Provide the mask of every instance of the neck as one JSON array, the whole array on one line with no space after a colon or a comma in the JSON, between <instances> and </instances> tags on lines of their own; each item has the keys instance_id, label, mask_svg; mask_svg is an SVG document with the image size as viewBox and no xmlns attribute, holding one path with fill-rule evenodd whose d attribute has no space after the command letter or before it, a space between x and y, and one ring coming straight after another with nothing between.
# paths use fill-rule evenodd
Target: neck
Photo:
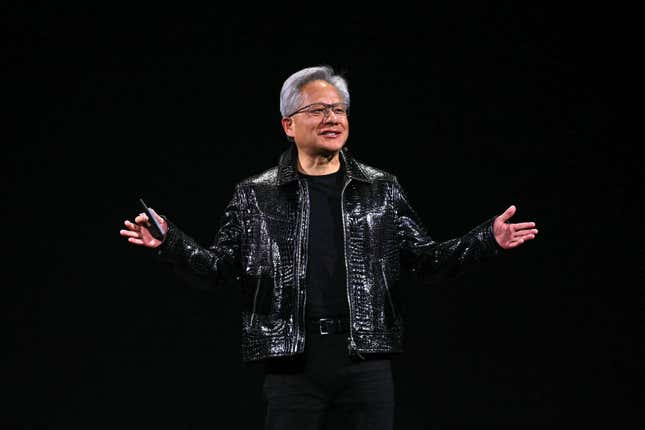
<instances>
[{"instance_id":1,"label":"neck","mask_svg":"<svg viewBox=\"0 0 645 430\"><path fill-rule=\"evenodd\" d=\"M340 159L338 151L332 151L320 153L313 155L298 151L298 164L297 166L299 171L307 175L316 176L330 174L337 172L340 168Z\"/></svg>"}]
</instances>

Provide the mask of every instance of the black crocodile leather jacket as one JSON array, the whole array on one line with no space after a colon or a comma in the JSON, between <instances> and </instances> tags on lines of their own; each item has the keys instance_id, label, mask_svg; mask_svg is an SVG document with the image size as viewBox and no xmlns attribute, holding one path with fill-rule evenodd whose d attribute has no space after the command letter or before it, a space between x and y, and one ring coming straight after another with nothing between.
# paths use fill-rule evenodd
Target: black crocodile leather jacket
<instances>
[{"instance_id":1,"label":"black crocodile leather jacket","mask_svg":"<svg viewBox=\"0 0 645 430\"><path fill-rule=\"evenodd\" d=\"M308 261L309 195L306 181L297 175L295 144L280 156L279 165L238 183L231 200L226 208L215 241L208 247L202 246L169 221L169 229L164 243L158 248L158 255L185 273L207 280L210 285L220 285L231 278L240 282L242 302L242 359L247 362L302 353L305 345L305 306L307 298L306 273ZM394 175L357 162L345 149L341 153L341 167L346 175L342 194L342 221L344 237L347 290L351 321L347 347L350 354L389 353L402 351L403 323L397 300L400 274L404 270L410 270L424 281L433 282L443 276L455 276L466 266L500 252L492 231L492 218L461 237L438 243L431 239Z\"/></svg>"}]
</instances>

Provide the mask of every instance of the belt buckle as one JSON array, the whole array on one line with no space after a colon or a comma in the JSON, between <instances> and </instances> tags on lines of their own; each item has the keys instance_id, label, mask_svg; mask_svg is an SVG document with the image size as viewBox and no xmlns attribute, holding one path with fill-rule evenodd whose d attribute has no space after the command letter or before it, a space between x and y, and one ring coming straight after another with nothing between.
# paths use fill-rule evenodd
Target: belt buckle
<instances>
[{"instance_id":1,"label":"belt buckle","mask_svg":"<svg viewBox=\"0 0 645 430\"><path fill-rule=\"evenodd\" d=\"M333 319L329 318L321 318L319 321L319 330L321 335L325 335L330 333L329 332L328 327L327 328L326 323L333 323Z\"/></svg>"}]
</instances>

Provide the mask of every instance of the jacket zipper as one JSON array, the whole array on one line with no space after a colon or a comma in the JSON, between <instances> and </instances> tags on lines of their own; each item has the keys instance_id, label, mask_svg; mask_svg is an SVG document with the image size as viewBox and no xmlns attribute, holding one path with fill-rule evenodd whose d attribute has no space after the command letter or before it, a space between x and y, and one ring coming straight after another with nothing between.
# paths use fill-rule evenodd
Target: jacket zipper
<instances>
[{"instance_id":1,"label":"jacket zipper","mask_svg":"<svg viewBox=\"0 0 645 430\"><path fill-rule=\"evenodd\" d=\"M349 285L349 274L347 258L347 245L346 228L344 204L344 193L347 186L351 181L350 177L345 183L341 192L341 216L343 227L343 242L344 258L346 274L346 290L349 308L349 329L350 351L353 349L360 358L365 359L358 350L353 335L352 327L353 325L353 320L352 303Z\"/></svg>"},{"instance_id":2,"label":"jacket zipper","mask_svg":"<svg viewBox=\"0 0 645 430\"><path fill-rule=\"evenodd\" d=\"M305 317L306 299L307 301L306 288L303 292L303 308L301 317L301 321L298 322L300 298L299 300L300 288L300 265L296 269L296 289L297 293L296 302L296 325L295 329L296 333L296 340L293 351L294 353L298 353L298 347L300 340L300 328L298 324L300 322L302 323L303 331L303 337L304 335ZM297 261L299 265L301 261L302 233L302 228L299 228L298 237L296 262ZM306 201L308 205L308 193L305 185L303 185L299 180L298 183L304 201L304 197L307 197ZM300 211L302 217L305 211ZM303 223L301 217L299 224ZM307 206L307 214L309 209Z\"/></svg>"}]
</instances>

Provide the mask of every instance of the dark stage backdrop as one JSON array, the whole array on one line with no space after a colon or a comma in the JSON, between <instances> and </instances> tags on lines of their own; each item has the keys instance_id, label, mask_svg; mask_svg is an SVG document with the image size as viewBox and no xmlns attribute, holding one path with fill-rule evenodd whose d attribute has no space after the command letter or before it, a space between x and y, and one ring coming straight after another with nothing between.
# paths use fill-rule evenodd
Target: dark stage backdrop
<instances>
[{"instance_id":1,"label":"dark stage backdrop","mask_svg":"<svg viewBox=\"0 0 645 430\"><path fill-rule=\"evenodd\" d=\"M409 284L403 293L408 328L405 353L394 360L397 396L396 429L502 429L639 428L635 409L642 398L641 316L642 250L635 239L640 233L640 181L629 172L637 167L633 141L617 139L615 87L621 83L619 21L607 10L516 6L511 5L437 6L400 15L345 16L336 8L320 8L314 16L243 16L213 9L186 13L135 14L117 9L16 11L5 16L5 121L3 184L4 301L9 330L3 385L10 395L3 417L5 429L195 429L228 428L256 429L262 426L261 370L240 362L238 292L234 286L215 291L191 289L154 261L150 251L129 245L118 233L124 220L139 213L139 196L206 246L214 238L222 211L237 181L273 166L288 144L280 127L278 105L280 85L290 73L309 65L330 64L347 76L352 96L350 150L360 161L396 173L435 240L452 239L515 203L518 221L535 220L541 232L536 240L455 280L428 288Z\"/></svg>"}]
</instances>

